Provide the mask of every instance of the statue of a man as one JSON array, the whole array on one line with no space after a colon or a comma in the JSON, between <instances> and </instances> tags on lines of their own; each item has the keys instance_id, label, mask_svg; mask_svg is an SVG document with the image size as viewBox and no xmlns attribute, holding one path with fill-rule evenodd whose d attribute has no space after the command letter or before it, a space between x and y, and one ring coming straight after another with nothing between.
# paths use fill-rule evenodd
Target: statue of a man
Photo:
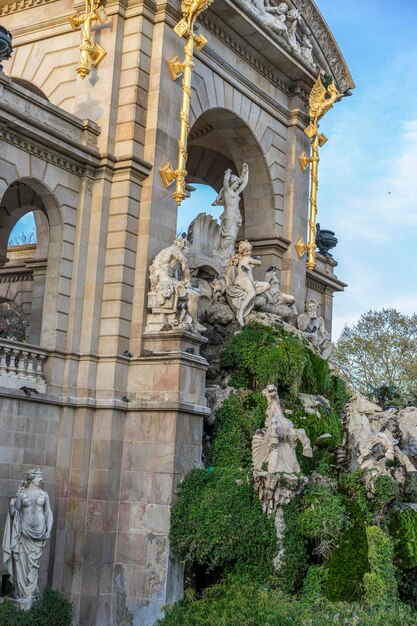
<instances>
[{"instance_id":1,"label":"statue of a man","mask_svg":"<svg viewBox=\"0 0 417 626\"><path fill-rule=\"evenodd\" d=\"M295 299L292 295L283 293L280 287L278 267L272 266L267 269L265 275L265 279L270 285L269 289L255 299L255 309L278 315L286 322L290 324L294 324L297 316L297 311L295 305Z\"/></svg>"},{"instance_id":2,"label":"statue of a man","mask_svg":"<svg viewBox=\"0 0 417 626\"><path fill-rule=\"evenodd\" d=\"M226 170L224 177L224 184L215 201L212 206L217 206L221 205L225 208L220 218L221 225L218 245L214 251L213 256L219 260L224 268L227 262L234 253L235 244L239 229L242 223L242 218L239 207L240 200L240 196L248 184L249 170L248 165L244 162L240 177L233 174L230 169Z\"/></svg>"},{"instance_id":3,"label":"statue of a man","mask_svg":"<svg viewBox=\"0 0 417 626\"><path fill-rule=\"evenodd\" d=\"M50 536L53 523L53 518L48 494L39 487L43 479L40 469L33 469L27 472L25 481L21 484L15 497L11 498L3 538L3 562L10 575L15 598L22 609L29 610L38 592L38 573L43 549L46 541Z\"/></svg>"},{"instance_id":4,"label":"statue of a man","mask_svg":"<svg viewBox=\"0 0 417 626\"><path fill-rule=\"evenodd\" d=\"M305 337L310 343L318 348L323 359L328 360L330 357L334 347L331 341L328 333L325 328L325 323L323 317L319 316L320 306L315 300L311 299L306 302L305 309L305 313L300 314L297 321L298 329L303 333Z\"/></svg>"},{"instance_id":5,"label":"statue of a man","mask_svg":"<svg viewBox=\"0 0 417 626\"><path fill-rule=\"evenodd\" d=\"M149 305L153 312L162 313L176 313L175 325L193 325L196 332L203 332L207 329L198 322L198 304L200 296L198 289L192 287L190 270L187 257L189 248L189 244L186 238L179 238L170 246L157 254L150 267L150 280L151 290L149 294Z\"/></svg>"}]
</instances>

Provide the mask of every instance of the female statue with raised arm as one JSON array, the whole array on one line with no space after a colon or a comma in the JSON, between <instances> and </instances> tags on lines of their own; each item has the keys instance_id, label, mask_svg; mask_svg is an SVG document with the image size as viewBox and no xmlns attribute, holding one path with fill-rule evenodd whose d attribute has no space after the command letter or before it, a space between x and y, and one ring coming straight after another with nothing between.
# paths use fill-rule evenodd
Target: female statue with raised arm
<instances>
[{"instance_id":1,"label":"female statue with raised arm","mask_svg":"<svg viewBox=\"0 0 417 626\"><path fill-rule=\"evenodd\" d=\"M226 266L228 260L234 253L234 249L237 236L240 227L242 223L242 218L239 207L240 199L240 195L247 186L249 173L248 165L244 162L240 177L233 174L230 169L226 170L224 177L224 184L215 201L212 206L217 206L221 205L225 208L220 218L221 222L219 240L213 254L214 257L219 259L222 266Z\"/></svg>"},{"instance_id":2,"label":"female statue with raised arm","mask_svg":"<svg viewBox=\"0 0 417 626\"><path fill-rule=\"evenodd\" d=\"M38 592L38 575L42 553L46 541L50 536L53 523L53 518L48 494L39 487L43 479L40 469L34 469L27 472L26 477L19 488L16 497L11 498L3 538L3 562L10 575L15 598L20 606L26 610L30 608Z\"/></svg>"}]
</instances>

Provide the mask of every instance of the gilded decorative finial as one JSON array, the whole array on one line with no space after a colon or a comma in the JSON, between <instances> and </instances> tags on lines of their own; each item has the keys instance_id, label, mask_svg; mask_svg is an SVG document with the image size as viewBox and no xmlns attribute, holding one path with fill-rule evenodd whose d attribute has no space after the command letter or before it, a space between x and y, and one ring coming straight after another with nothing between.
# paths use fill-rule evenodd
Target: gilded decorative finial
<instances>
[{"instance_id":1,"label":"gilded decorative finial","mask_svg":"<svg viewBox=\"0 0 417 626\"><path fill-rule=\"evenodd\" d=\"M89 65L97 67L107 53L98 43L92 43L91 39L92 23L98 21L101 25L108 19L104 7L100 4L100 0L85 0L85 10L84 14L75 13L68 17L69 22L73 31L75 31L79 28L81 29L82 39L80 47L80 63L76 70L81 77L83 79L91 73Z\"/></svg>"},{"instance_id":2,"label":"gilded decorative finial","mask_svg":"<svg viewBox=\"0 0 417 626\"><path fill-rule=\"evenodd\" d=\"M296 251L300 259L307 250L307 269L311 270L315 269L316 229L317 205L318 179L319 149L329 140L323 133L319 134L319 120L334 106L332 105L344 96L337 89L332 79L326 75L319 74L309 96L309 111L310 123L304 132L311 141L311 151L312 155L310 158L303 150L298 159L303 173L311 162L310 212L309 219L309 233L307 245L300 236L295 245Z\"/></svg>"},{"instance_id":3,"label":"gilded decorative finial","mask_svg":"<svg viewBox=\"0 0 417 626\"><path fill-rule=\"evenodd\" d=\"M182 103L180 115L180 134L178 142L178 165L175 171L171 163L165 163L159 170L163 182L166 188L176 179L176 189L172 195L179 206L186 196L185 181L187 174L186 166L188 158L187 141L189 130L189 113L191 97L191 82L194 66L193 55L195 50L200 51L207 42L206 38L201 34L197 36L194 32L195 21L199 14L211 5L214 0L184 0L181 5L183 16L174 29L178 36L186 39L184 50L184 59L182 63L177 55L167 62L171 77L174 81L183 73L182 90Z\"/></svg>"}]
</instances>

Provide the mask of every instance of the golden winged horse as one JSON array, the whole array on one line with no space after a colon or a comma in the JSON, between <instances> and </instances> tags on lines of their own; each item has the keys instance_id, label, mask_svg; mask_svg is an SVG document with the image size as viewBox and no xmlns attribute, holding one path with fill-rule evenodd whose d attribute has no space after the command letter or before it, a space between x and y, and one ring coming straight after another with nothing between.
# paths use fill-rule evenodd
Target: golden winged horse
<instances>
[{"instance_id":1,"label":"golden winged horse","mask_svg":"<svg viewBox=\"0 0 417 626\"><path fill-rule=\"evenodd\" d=\"M337 89L332 80L326 88L323 84L321 75L319 74L309 96L309 114L311 125L317 129L319 120L333 107L334 103L344 96Z\"/></svg>"}]
</instances>

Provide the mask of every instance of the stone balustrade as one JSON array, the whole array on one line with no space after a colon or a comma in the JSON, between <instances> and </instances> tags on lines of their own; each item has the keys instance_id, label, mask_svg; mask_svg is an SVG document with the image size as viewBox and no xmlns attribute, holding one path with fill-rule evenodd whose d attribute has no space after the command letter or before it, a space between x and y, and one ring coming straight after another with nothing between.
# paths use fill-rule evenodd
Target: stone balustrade
<instances>
[{"instance_id":1,"label":"stone balustrade","mask_svg":"<svg viewBox=\"0 0 417 626\"><path fill-rule=\"evenodd\" d=\"M43 368L44 363L49 353L33 345L0 339L0 387L6 387L10 389L19 389L26 387L31 390L35 390L39 393L46 393L46 383Z\"/></svg>"}]
</instances>

